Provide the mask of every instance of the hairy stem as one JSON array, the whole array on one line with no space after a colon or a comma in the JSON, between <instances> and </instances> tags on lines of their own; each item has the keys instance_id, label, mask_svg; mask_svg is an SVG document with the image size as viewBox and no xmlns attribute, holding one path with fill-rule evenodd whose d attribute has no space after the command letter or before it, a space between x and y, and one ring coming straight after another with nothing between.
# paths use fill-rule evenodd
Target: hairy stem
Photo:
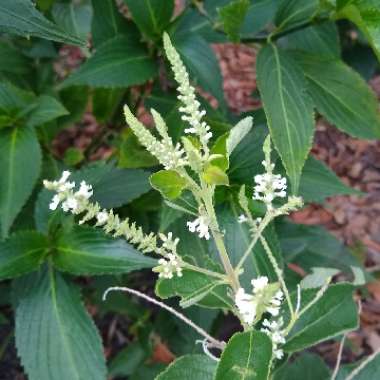
<instances>
[{"instance_id":1,"label":"hairy stem","mask_svg":"<svg viewBox=\"0 0 380 380\"><path fill-rule=\"evenodd\" d=\"M225 342L219 341L211 336L204 330L182 314L177 311L173 308L143 293L131 288L125 287L109 287L103 295L103 300L106 300L108 294L112 291L123 291L137 296L164 309L168 311L184 322L191 327L196 331L215 347L223 350L227 344Z\"/></svg>"},{"instance_id":2,"label":"hairy stem","mask_svg":"<svg viewBox=\"0 0 380 380\"><path fill-rule=\"evenodd\" d=\"M266 240L263 236L260 235L260 240L269 259L274 269L286 298L292 319L293 319L295 315L289 292L284 280L282 272Z\"/></svg>"},{"instance_id":3,"label":"hairy stem","mask_svg":"<svg viewBox=\"0 0 380 380\"><path fill-rule=\"evenodd\" d=\"M182 267L186 269L187 269L213 277L224 280L225 281L227 280L226 275L221 273L216 272L203 268L199 267L183 261L182 263Z\"/></svg>"}]
</instances>

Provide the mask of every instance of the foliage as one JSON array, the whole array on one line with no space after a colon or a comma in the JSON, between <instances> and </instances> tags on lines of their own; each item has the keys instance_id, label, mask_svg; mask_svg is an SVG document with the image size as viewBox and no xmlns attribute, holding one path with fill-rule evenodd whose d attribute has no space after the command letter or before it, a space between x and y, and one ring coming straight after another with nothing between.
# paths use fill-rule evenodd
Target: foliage
<instances>
[{"instance_id":1,"label":"foliage","mask_svg":"<svg viewBox=\"0 0 380 380\"><path fill-rule=\"evenodd\" d=\"M380 116L377 99L367 84L368 72L357 69L368 64L369 54L360 54L361 64L344 60L346 47L338 32L348 24L360 34L354 45L380 59L380 9L376 0L287 0L226 0L186 1L183 9L175 10L175 0L2 0L0 6L0 217L1 236L0 247L0 305L11 303L8 294L11 285L15 322L15 342L22 365L30 380L106 379L108 375L140 379L293 379L331 379L332 372L320 357L303 351L311 346L358 328L358 311L352 295L365 279L359 261L334 237L322 228L291 224L286 215L302 207L302 201L323 203L326 198L339 194L362 195L359 191L344 184L327 166L310 155L317 117L322 116L337 128L354 137L369 139L380 138ZM222 74L211 44L231 41L253 46L258 52L256 68L261 108L239 118L229 111L223 92ZM110 311L126 314L131 324L127 335L134 340L107 365L99 333L81 298L86 305L97 306L96 321ZM111 286L127 284L145 290L153 287L151 270L159 274L154 289L160 299L179 298L179 307L162 306L176 315L150 318L152 311L114 292L103 303L100 296ZM59 134L79 122L90 109L102 132L84 151L72 146L62 156L54 146ZM380 363L376 355L360 363L340 368L337 379L372 378ZM178 357L171 365L151 364L154 338L160 335ZM74 46L84 59L73 69L53 72L61 52ZM93 153L106 142L114 148L110 158L93 162ZM211 336L226 336L223 327L227 312L237 322L224 343ZM156 128L146 128L136 117L143 107L150 111ZM297 265L309 274L302 280L289 274L286 264ZM354 273L354 282L331 284L333 275L341 272L349 280ZM215 110L195 88L210 94L219 105ZM124 290L139 296L139 292L124 286ZM199 334L204 338L200 345L194 345ZM8 322L0 313L0 325ZM123 104L127 125L122 118Z\"/></svg>"}]
</instances>

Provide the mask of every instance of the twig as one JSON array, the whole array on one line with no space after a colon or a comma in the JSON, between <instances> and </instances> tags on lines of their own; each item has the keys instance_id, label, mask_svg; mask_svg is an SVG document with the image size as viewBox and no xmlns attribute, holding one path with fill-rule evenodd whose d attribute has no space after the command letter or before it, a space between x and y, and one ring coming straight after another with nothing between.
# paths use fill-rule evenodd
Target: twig
<instances>
[{"instance_id":1,"label":"twig","mask_svg":"<svg viewBox=\"0 0 380 380\"><path fill-rule=\"evenodd\" d=\"M211 336L204 330L182 314L177 311L173 308L137 290L126 287L109 287L103 295L103 301L105 300L109 292L114 291L123 291L135 295L168 311L184 322L195 330L210 342L213 346L222 350L225 348L226 344L225 342L219 341Z\"/></svg>"},{"instance_id":2,"label":"twig","mask_svg":"<svg viewBox=\"0 0 380 380\"><path fill-rule=\"evenodd\" d=\"M344 334L341 341L338 353L335 367L332 375L331 380L335 380L339 370L342 357L343 350L346 337L346 334Z\"/></svg>"}]
</instances>

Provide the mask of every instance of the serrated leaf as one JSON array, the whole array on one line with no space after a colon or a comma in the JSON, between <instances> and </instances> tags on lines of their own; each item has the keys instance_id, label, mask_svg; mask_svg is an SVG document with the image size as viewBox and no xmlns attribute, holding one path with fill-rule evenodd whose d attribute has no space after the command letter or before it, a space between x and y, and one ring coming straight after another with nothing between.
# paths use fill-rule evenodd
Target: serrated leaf
<instances>
[{"instance_id":1,"label":"serrated leaf","mask_svg":"<svg viewBox=\"0 0 380 380\"><path fill-rule=\"evenodd\" d=\"M310 20L316 13L318 9L319 4L319 0L310 0L306 1L302 0L289 0L285 2L282 2L276 14L275 21L278 30L282 30L281 31L296 27Z\"/></svg>"},{"instance_id":2,"label":"serrated leaf","mask_svg":"<svg viewBox=\"0 0 380 380\"><path fill-rule=\"evenodd\" d=\"M8 72L21 75L26 73L31 70L29 59L18 50L6 43L7 42L0 41L0 55L2 58L0 62L0 72Z\"/></svg>"},{"instance_id":3,"label":"serrated leaf","mask_svg":"<svg viewBox=\"0 0 380 380\"><path fill-rule=\"evenodd\" d=\"M93 11L92 26L92 39L95 47L97 47L104 42L122 34L132 36L138 39L138 29L118 11L115 0L92 0Z\"/></svg>"},{"instance_id":4,"label":"serrated leaf","mask_svg":"<svg viewBox=\"0 0 380 380\"><path fill-rule=\"evenodd\" d=\"M216 367L216 362L211 359L205 355L187 355L179 358L169 365L167 369L158 375L155 379L158 380L195 380L193 379L202 380L213 380Z\"/></svg>"},{"instance_id":5,"label":"serrated leaf","mask_svg":"<svg viewBox=\"0 0 380 380\"><path fill-rule=\"evenodd\" d=\"M224 6L218 9L219 14L221 19L224 31L226 32L232 42L240 42L240 30L242 23L243 23L250 4L249 0L235 0Z\"/></svg>"},{"instance_id":6,"label":"serrated leaf","mask_svg":"<svg viewBox=\"0 0 380 380\"><path fill-rule=\"evenodd\" d=\"M76 4L55 3L52 7L52 15L55 22L67 33L73 34L75 36L80 39L85 40L90 32L91 26L92 12L92 8L90 4Z\"/></svg>"},{"instance_id":7,"label":"serrated leaf","mask_svg":"<svg viewBox=\"0 0 380 380\"><path fill-rule=\"evenodd\" d=\"M298 351L357 328L359 323L357 306L353 298L354 287L350 284L344 283L340 283L329 287L321 298L300 317L290 332L283 347L284 351L289 352L293 352ZM318 290L307 289L301 292L301 310L314 298ZM293 295L293 302L295 302L295 295Z\"/></svg>"},{"instance_id":8,"label":"serrated leaf","mask_svg":"<svg viewBox=\"0 0 380 380\"><path fill-rule=\"evenodd\" d=\"M38 126L68 114L68 112L66 109L58 100L51 96L46 95L42 95L36 99L35 103L35 107L26 121L26 124L31 127Z\"/></svg>"},{"instance_id":9,"label":"serrated leaf","mask_svg":"<svg viewBox=\"0 0 380 380\"><path fill-rule=\"evenodd\" d=\"M213 287L210 287L210 283L218 283L219 281L201 273L185 270L184 269L182 277L175 277L169 280L160 278L156 284L155 293L161 298L165 299L176 296L179 296L185 303L192 299L197 298L196 303L201 306L209 308L226 309L232 309L232 301L227 294L227 286L218 284Z\"/></svg>"},{"instance_id":10,"label":"serrated leaf","mask_svg":"<svg viewBox=\"0 0 380 380\"><path fill-rule=\"evenodd\" d=\"M161 170L151 175L150 180L152 187L159 191L164 197L170 199L174 199L180 196L182 192L187 186L187 181L176 172L173 170Z\"/></svg>"},{"instance_id":11,"label":"serrated leaf","mask_svg":"<svg viewBox=\"0 0 380 380\"><path fill-rule=\"evenodd\" d=\"M22 364L26 371L30 380L42 380L61 379L80 380L85 379L106 380L106 369L101 340L93 322L81 302L78 290L58 273L51 268L23 277L14 283L14 287L16 310L16 345ZM37 350L35 342L39 342Z\"/></svg>"},{"instance_id":12,"label":"serrated leaf","mask_svg":"<svg viewBox=\"0 0 380 380\"><path fill-rule=\"evenodd\" d=\"M56 249L53 259L54 266L58 269L62 271L77 275L93 275L114 274L127 273L136 270L146 268L151 268L157 265L157 261L139 252L135 249L123 239L116 239L107 236L101 231L88 227L77 227L70 231L64 232L58 237L55 249Z\"/></svg>"},{"instance_id":13,"label":"serrated leaf","mask_svg":"<svg viewBox=\"0 0 380 380\"><path fill-rule=\"evenodd\" d=\"M331 379L331 375L329 369L323 360L318 356L314 354L310 353L306 353L301 356L297 357L295 361L291 363L288 363L280 369L275 373L274 380L327 380Z\"/></svg>"},{"instance_id":14,"label":"serrated leaf","mask_svg":"<svg viewBox=\"0 0 380 380\"><path fill-rule=\"evenodd\" d=\"M143 46L137 41L131 37L119 36L105 42L97 48L96 52L76 71L65 80L61 87L75 86L80 85L87 85L93 87L102 87L106 88L113 87L126 87L143 83L152 78L157 74L157 67Z\"/></svg>"},{"instance_id":15,"label":"serrated leaf","mask_svg":"<svg viewBox=\"0 0 380 380\"><path fill-rule=\"evenodd\" d=\"M35 270L39 267L45 254L49 248L47 238L37 232L31 231L24 231L13 235L8 239L0 243L0 279L14 278Z\"/></svg>"},{"instance_id":16,"label":"serrated leaf","mask_svg":"<svg viewBox=\"0 0 380 380\"><path fill-rule=\"evenodd\" d=\"M270 370L272 358L272 343L269 337L264 333L257 331L250 331L246 332L233 334L222 354L216 373L215 380L263 380L268 378Z\"/></svg>"},{"instance_id":17,"label":"serrated leaf","mask_svg":"<svg viewBox=\"0 0 380 380\"><path fill-rule=\"evenodd\" d=\"M374 139L380 137L380 114L376 97L361 77L341 61L337 60L332 60L313 55L303 54L296 54L297 61L301 64L307 79L309 92L319 112L338 128L356 137L367 139ZM355 91L351 91L354 87Z\"/></svg>"},{"instance_id":18,"label":"serrated leaf","mask_svg":"<svg viewBox=\"0 0 380 380\"><path fill-rule=\"evenodd\" d=\"M343 183L337 175L326 166L323 162L318 160L310 155L305 164L302 174L300 182L299 194L302 196L305 202L315 202L322 203L327 198L336 195L359 195L363 193Z\"/></svg>"},{"instance_id":19,"label":"serrated leaf","mask_svg":"<svg viewBox=\"0 0 380 380\"><path fill-rule=\"evenodd\" d=\"M286 47L290 49L294 49L318 55L322 55L334 59L340 59L340 44L338 30L336 24L333 22L326 22L319 25L313 25L291 33L279 40L279 43L285 44Z\"/></svg>"},{"instance_id":20,"label":"serrated leaf","mask_svg":"<svg viewBox=\"0 0 380 380\"><path fill-rule=\"evenodd\" d=\"M202 177L204 181L208 184L213 185L228 185L229 181L228 177L224 171L219 167L214 165L208 165L204 170L202 174Z\"/></svg>"},{"instance_id":21,"label":"serrated leaf","mask_svg":"<svg viewBox=\"0 0 380 380\"><path fill-rule=\"evenodd\" d=\"M69 34L47 19L38 11L30 0L2 0L0 6L0 27L1 31L26 37L33 36L64 43L75 45L85 45L85 41L75 36Z\"/></svg>"},{"instance_id":22,"label":"serrated leaf","mask_svg":"<svg viewBox=\"0 0 380 380\"><path fill-rule=\"evenodd\" d=\"M0 213L1 235L3 238L7 236L10 228L17 215L29 197L39 176L41 164L41 152L34 129L24 127L4 130L0 132L0 149L2 156L0 163L0 170L2 177L0 183Z\"/></svg>"},{"instance_id":23,"label":"serrated leaf","mask_svg":"<svg viewBox=\"0 0 380 380\"><path fill-rule=\"evenodd\" d=\"M172 16L174 9L174 0L146 0L142 1L128 0L123 0L132 14L132 18L139 28L142 33L153 39L160 38L163 32L168 25Z\"/></svg>"},{"instance_id":24,"label":"serrated leaf","mask_svg":"<svg viewBox=\"0 0 380 380\"><path fill-rule=\"evenodd\" d=\"M348 18L358 26L368 39L370 44L373 48L375 53L380 61L380 9L377 0L355 0L343 3L337 14L337 18Z\"/></svg>"},{"instance_id":25,"label":"serrated leaf","mask_svg":"<svg viewBox=\"0 0 380 380\"><path fill-rule=\"evenodd\" d=\"M230 156L234 150L239 144L247 135L251 130L253 125L253 118L250 116L248 116L238 122L231 130L227 139L227 150L228 156Z\"/></svg>"},{"instance_id":26,"label":"serrated leaf","mask_svg":"<svg viewBox=\"0 0 380 380\"><path fill-rule=\"evenodd\" d=\"M298 193L300 175L311 146L314 132L313 105L306 93L306 82L302 71L288 54L273 45L269 45L260 50L257 61L257 78L272 139L289 176L292 186L292 193Z\"/></svg>"}]
</instances>

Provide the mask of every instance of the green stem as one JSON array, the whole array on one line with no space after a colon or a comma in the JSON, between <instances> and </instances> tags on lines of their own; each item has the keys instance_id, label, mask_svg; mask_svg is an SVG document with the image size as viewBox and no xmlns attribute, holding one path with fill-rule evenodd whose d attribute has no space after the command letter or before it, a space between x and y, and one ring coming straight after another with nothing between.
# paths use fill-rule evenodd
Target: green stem
<instances>
[{"instance_id":1,"label":"green stem","mask_svg":"<svg viewBox=\"0 0 380 380\"><path fill-rule=\"evenodd\" d=\"M203 185L202 188L203 188L204 196L203 198L206 211L211 221L210 226L211 232L217 248L224 268L231 286L235 292L240 288L240 284L238 278L234 269L231 263L224 243L223 236L220 231L212 200L212 193L211 189Z\"/></svg>"},{"instance_id":2,"label":"green stem","mask_svg":"<svg viewBox=\"0 0 380 380\"><path fill-rule=\"evenodd\" d=\"M224 274L212 271L209 270L204 268L198 267L189 263L185 262L182 262L182 264L183 268L187 269L204 274L208 276L217 278L226 281L226 275Z\"/></svg>"},{"instance_id":3,"label":"green stem","mask_svg":"<svg viewBox=\"0 0 380 380\"><path fill-rule=\"evenodd\" d=\"M251 253L252 250L255 246L258 240L261 236L264 230L273 218L272 214L268 213L264 216L264 217L258 228L256 233L251 242L244 253L235 269L235 272L238 273Z\"/></svg>"},{"instance_id":4,"label":"green stem","mask_svg":"<svg viewBox=\"0 0 380 380\"><path fill-rule=\"evenodd\" d=\"M295 315L294 309L291 300L290 295L284 280L282 273L282 271L278 265L278 264L266 240L263 236L260 236L260 240L269 259L275 271L284 293L287 301L291 316L291 319L294 319Z\"/></svg>"}]
</instances>

